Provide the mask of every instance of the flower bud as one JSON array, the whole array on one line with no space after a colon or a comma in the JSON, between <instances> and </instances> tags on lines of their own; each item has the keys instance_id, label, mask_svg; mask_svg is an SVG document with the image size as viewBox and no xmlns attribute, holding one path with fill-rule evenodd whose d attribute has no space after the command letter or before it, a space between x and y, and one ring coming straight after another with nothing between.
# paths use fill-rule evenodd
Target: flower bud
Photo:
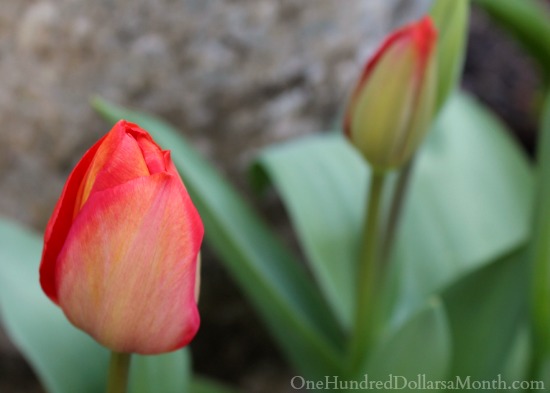
<instances>
[{"instance_id":1,"label":"flower bud","mask_svg":"<svg viewBox=\"0 0 550 393\"><path fill-rule=\"evenodd\" d=\"M424 19L400 29L391 34L368 62L349 102L344 122L344 133L376 170L381 171L399 167L405 163L417 148L426 133L433 118L437 78L436 44L437 34L430 17Z\"/></svg>"},{"instance_id":2,"label":"flower bud","mask_svg":"<svg viewBox=\"0 0 550 393\"><path fill-rule=\"evenodd\" d=\"M77 327L85 331L103 345L117 352L149 354L168 352L187 345L197 332L200 321L195 298L198 255L203 236L203 224L171 160L169 151L162 151L146 131L131 123L119 121L110 132L85 153L70 175L46 229L40 272L41 286L48 297L59 305L69 320Z\"/></svg>"}]
</instances>

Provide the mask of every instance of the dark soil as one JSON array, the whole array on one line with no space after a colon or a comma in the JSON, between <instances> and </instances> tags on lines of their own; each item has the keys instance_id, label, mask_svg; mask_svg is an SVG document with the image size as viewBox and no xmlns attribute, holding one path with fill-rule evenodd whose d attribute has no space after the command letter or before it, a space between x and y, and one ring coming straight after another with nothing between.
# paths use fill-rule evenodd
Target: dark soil
<instances>
[{"instance_id":1,"label":"dark soil","mask_svg":"<svg viewBox=\"0 0 550 393\"><path fill-rule=\"evenodd\" d=\"M542 99L541 95L542 85L541 73L538 66L510 36L497 25L481 10L474 7L472 14L467 56L462 84L464 88L476 96L489 107L507 124L511 131L531 155L534 153Z\"/></svg>"}]
</instances>

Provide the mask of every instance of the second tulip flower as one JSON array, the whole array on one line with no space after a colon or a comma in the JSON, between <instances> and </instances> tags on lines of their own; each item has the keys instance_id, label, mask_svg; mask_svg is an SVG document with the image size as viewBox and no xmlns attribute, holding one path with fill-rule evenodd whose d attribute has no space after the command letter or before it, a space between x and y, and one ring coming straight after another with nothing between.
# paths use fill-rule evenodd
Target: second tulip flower
<instances>
[{"instance_id":1,"label":"second tulip flower","mask_svg":"<svg viewBox=\"0 0 550 393\"><path fill-rule=\"evenodd\" d=\"M399 167L405 163L416 149L427 131L434 115L437 75L436 43L437 34L431 18L427 17L419 21L404 27L391 34L368 62L348 104L344 125L345 134L371 165L377 170L385 170Z\"/></svg>"}]
</instances>

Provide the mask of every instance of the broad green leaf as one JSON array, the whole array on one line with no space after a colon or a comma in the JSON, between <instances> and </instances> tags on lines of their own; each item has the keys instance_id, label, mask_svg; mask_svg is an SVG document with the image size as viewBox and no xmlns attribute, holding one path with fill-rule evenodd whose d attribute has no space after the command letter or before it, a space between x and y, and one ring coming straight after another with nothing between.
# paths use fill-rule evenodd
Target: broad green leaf
<instances>
[{"instance_id":1,"label":"broad green leaf","mask_svg":"<svg viewBox=\"0 0 550 393\"><path fill-rule=\"evenodd\" d=\"M439 298L431 298L427 305L415 314L394 332L387 337L374 351L370 359L367 369L369 379L382 381L386 381L392 375L412 381L418 379L418 375L425 375L427 381L444 380L449 370L452 350L450 333L445 311ZM398 379L397 383L403 383L403 379ZM397 392L399 387L395 387Z\"/></svg>"},{"instance_id":2,"label":"broad green leaf","mask_svg":"<svg viewBox=\"0 0 550 393\"><path fill-rule=\"evenodd\" d=\"M188 349L184 349L166 354L151 356L133 355L131 361L129 393L179 393L188 392L190 383L191 373L191 363Z\"/></svg>"},{"instance_id":3,"label":"broad green leaf","mask_svg":"<svg viewBox=\"0 0 550 393\"><path fill-rule=\"evenodd\" d=\"M443 294L443 298L452 332L453 346L452 376L469 376L476 380L492 379L499 374L510 380L520 380L525 377L527 355L526 352L525 327L528 320L528 275L529 269L525 249L513 253L509 256L488 265L466 276L447 289Z\"/></svg>"},{"instance_id":4,"label":"broad green leaf","mask_svg":"<svg viewBox=\"0 0 550 393\"><path fill-rule=\"evenodd\" d=\"M534 0L476 0L475 3L480 6L497 22L514 35L530 54L534 58L539 62L542 70L545 74L548 82L550 78L550 33L550 11L542 1Z\"/></svg>"},{"instance_id":5,"label":"broad green leaf","mask_svg":"<svg viewBox=\"0 0 550 393\"><path fill-rule=\"evenodd\" d=\"M192 378L190 392L193 393L237 393L238 390L207 379L198 377Z\"/></svg>"},{"instance_id":6,"label":"broad green leaf","mask_svg":"<svg viewBox=\"0 0 550 393\"><path fill-rule=\"evenodd\" d=\"M85 334L72 326L67 320L60 309L51 302L42 291L39 284L38 268L41 257L42 242L39 236L7 221L0 221L0 302L3 322L10 337L32 366L49 393L96 393L104 391L109 353Z\"/></svg>"},{"instance_id":7,"label":"broad green leaf","mask_svg":"<svg viewBox=\"0 0 550 393\"><path fill-rule=\"evenodd\" d=\"M206 230L206 240L214 249L262 317L292 363L304 374L317 376L333 373L340 367L338 348L342 341L341 332L327 305L298 261L270 231L263 221L254 213L232 186L221 177L211 165L192 148L174 128L153 117L124 109L96 98L93 103L97 111L112 123L122 118L135 122L150 132L154 139L165 148L171 150L172 157L201 216Z\"/></svg>"},{"instance_id":8,"label":"broad green leaf","mask_svg":"<svg viewBox=\"0 0 550 393\"><path fill-rule=\"evenodd\" d=\"M517 247L526 240L529 228L528 220L533 186L532 174L527 159L508 135L504 127L475 102L463 94L452 98L441 114L438 126L433 130L418 156L396 241L394 261L400 265L398 318L404 318L406 313L424 303L425 298L458 277ZM335 313L346 327L351 324L354 288L354 267L367 190L368 169L351 145L338 135L320 135L265 149L259 158L256 180L265 180L265 175L272 181L286 206L296 232L314 274Z\"/></svg>"},{"instance_id":9,"label":"broad green leaf","mask_svg":"<svg viewBox=\"0 0 550 393\"><path fill-rule=\"evenodd\" d=\"M367 185L370 173L361 156L338 135L323 135L303 139L268 148L259 157L257 169L263 169L282 197L308 260L317 279L333 309L345 326L351 325L354 290L356 283L353 268L358 250L358 235L361 231L366 203ZM261 188L264 181L269 180L260 172L256 172L256 186Z\"/></svg>"},{"instance_id":10,"label":"broad green leaf","mask_svg":"<svg viewBox=\"0 0 550 393\"><path fill-rule=\"evenodd\" d=\"M65 317L60 309L51 302L41 290L38 278L38 269L41 256L42 240L39 236L8 221L0 220L0 303L2 320L10 337L34 369L47 391L51 393L100 393L105 391L109 356L109 352L94 341L89 336L72 326ZM181 392L187 387L189 370L187 350L181 350L170 354L155 356L133 356L131 370L131 393Z\"/></svg>"},{"instance_id":11,"label":"broad green leaf","mask_svg":"<svg viewBox=\"0 0 550 393\"><path fill-rule=\"evenodd\" d=\"M402 220L394 255L403 270L400 284L402 305L406 308L415 301L421 303L424 297L448 284L454 279L516 249L526 241L530 232L530 220L534 183L532 170L526 157L501 123L475 101L464 95L457 95L445 109L418 158Z\"/></svg>"}]
</instances>

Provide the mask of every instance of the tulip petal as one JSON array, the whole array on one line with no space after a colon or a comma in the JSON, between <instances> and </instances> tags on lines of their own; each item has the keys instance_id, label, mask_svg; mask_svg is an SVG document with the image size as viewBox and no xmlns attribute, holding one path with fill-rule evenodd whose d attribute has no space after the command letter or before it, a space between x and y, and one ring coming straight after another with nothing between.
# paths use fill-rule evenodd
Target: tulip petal
<instances>
[{"instance_id":1,"label":"tulip petal","mask_svg":"<svg viewBox=\"0 0 550 393\"><path fill-rule=\"evenodd\" d=\"M390 49L399 43L407 42L410 38L411 31L415 28L413 23L404 27L396 31L385 39L381 45L366 63L362 73L352 93L351 97L347 106L347 110L344 117L343 131L349 137L351 137L352 115L356 108L360 93L364 88L371 75L378 66L382 59Z\"/></svg>"},{"instance_id":2,"label":"tulip petal","mask_svg":"<svg viewBox=\"0 0 550 393\"><path fill-rule=\"evenodd\" d=\"M40 269L40 282L43 290L48 297L57 304L57 289L55 273L57 257L63 247L66 238L71 226L74 214L75 206L77 197L81 183L87 172L99 147L108 136L105 136L89 149L70 174L45 230L44 241L44 245Z\"/></svg>"},{"instance_id":3,"label":"tulip petal","mask_svg":"<svg viewBox=\"0 0 550 393\"><path fill-rule=\"evenodd\" d=\"M167 352L186 345L194 336L199 326L199 316L195 301L196 263L203 232L200 218L178 178L165 172L133 180L122 185L92 194L75 220L58 259L57 278L59 304L73 324L89 333L99 342L115 351L148 354Z\"/></svg>"},{"instance_id":4,"label":"tulip petal","mask_svg":"<svg viewBox=\"0 0 550 393\"><path fill-rule=\"evenodd\" d=\"M418 79L422 80L428 67L428 63L433 56L437 43L437 31L430 17L426 16L411 28L410 32L413 43L413 45L418 56L417 69L418 75Z\"/></svg>"},{"instance_id":5,"label":"tulip petal","mask_svg":"<svg viewBox=\"0 0 550 393\"><path fill-rule=\"evenodd\" d=\"M424 137L424 133L414 132L414 130L428 130L433 117L436 102L437 86L437 59L433 56L426 65L426 69L423 73L422 87L415 90L415 101L416 105L413 112L408 125L406 134L396 146L399 150L395 155L405 157L411 157L414 151Z\"/></svg>"},{"instance_id":6,"label":"tulip petal","mask_svg":"<svg viewBox=\"0 0 550 393\"><path fill-rule=\"evenodd\" d=\"M138 134L134 136L138 143L148 167L150 173L154 174L166 171L166 167L163 153L161 149L152 139L149 134Z\"/></svg>"},{"instance_id":7,"label":"tulip petal","mask_svg":"<svg viewBox=\"0 0 550 393\"><path fill-rule=\"evenodd\" d=\"M414 75L416 71L414 60L414 52L408 43L402 40L389 48L371 75L369 82L360 93L357 99L357 107L362 110L355 110L351 119L351 139L358 148L375 163L384 166L393 164L395 144L402 138L407 128L413 106L414 92Z\"/></svg>"},{"instance_id":8,"label":"tulip petal","mask_svg":"<svg viewBox=\"0 0 550 393\"><path fill-rule=\"evenodd\" d=\"M57 303L55 268L57 257L62 248L74 218L78 213L92 191L101 190L128 181L137 177L150 175L136 141L126 133L129 122L119 121L112 130L87 151L70 175L67 181L48 224L45 233L44 247L40 269L40 280L43 290L50 299Z\"/></svg>"},{"instance_id":9,"label":"tulip petal","mask_svg":"<svg viewBox=\"0 0 550 393\"><path fill-rule=\"evenodd\" d=\"M85 178L82 183L75 212L75 216L86 201L92 192L101 191L124 183L141 176L148 176L150 173L139 146L133 136L127 133L129 127L127 122L123 121L119 121L109 133L97 151L92 163L89 168Z\"/></svg>"},{"instance_id":10,"label":"tulip petal","mask_svg":"<svg viewBox=\"0 0 550 393\"><path fill-rule=\"evenodd\" d=\"M188 192L180 176L178 171L170 157L170 151L163 151L166 169L166 172L174 177L179 180L177 183L182 200L183 206L193 206L194 210L194 205ZM203 230L199 231L193 231L188 235L193 238L192 240L194 243L201 244L203 236ZM197 220L196 226L202 226L202 222L198 214L193 218Z\"/></svg>"}]
</instances>

